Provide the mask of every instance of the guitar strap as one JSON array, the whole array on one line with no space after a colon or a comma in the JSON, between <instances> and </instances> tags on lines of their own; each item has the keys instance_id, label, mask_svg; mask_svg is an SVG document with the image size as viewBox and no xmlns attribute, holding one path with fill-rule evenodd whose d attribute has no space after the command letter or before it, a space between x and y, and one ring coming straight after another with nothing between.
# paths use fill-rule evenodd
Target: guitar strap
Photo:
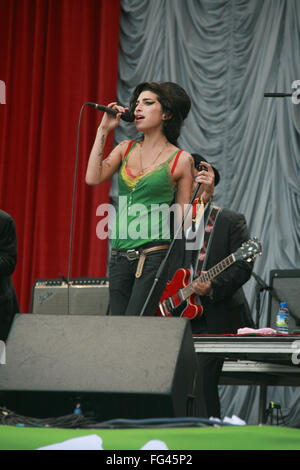
<instances>
[{"instance_id":1,"label":"guitar strap","mask_svg":"<svg viewBox=\"0 0 300 470\"><path fill-rule=\"evenodd\" d=\"M201 271L205 270L206 265L209 251L213 237L215 223L221 210L219 207L214 206L209 208L210 209L208 217L206 222L204 239L202 248L198 252L195 260L193 272L194 274L194 278L198 276Z\"/></svg>"}]
</instances>

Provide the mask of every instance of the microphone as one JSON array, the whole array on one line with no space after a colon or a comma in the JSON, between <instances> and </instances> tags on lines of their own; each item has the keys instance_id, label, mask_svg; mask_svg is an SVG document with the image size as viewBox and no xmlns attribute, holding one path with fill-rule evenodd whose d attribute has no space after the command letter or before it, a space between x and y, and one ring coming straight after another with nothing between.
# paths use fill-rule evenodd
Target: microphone
<instances>
[{"instance_id":1,"label":"microphone","mask_svg":"<svg viewBox=\"0 0 300 470\"><path fill-rule=\"evenodd\" d=\"M118 113L118 111L114 109L107 107L106 106L90 102L87 102L86 104L92 107L101 111L106 112L111 115L116 116ZM135 118L134 119L134 114L127 110L125 112L121 114L121 119L125 121L126 122L133 122Z\"/></svg>"},{"instance_id":2,"label":"microphone","mask_svg":"<svg viewBox=\"0 0 300 470\"><path fill-rule=\"evenodd\" d=\"M292 96L292 93L264 93L264 97L281 97Z\"/></svg>"}]
</instances>

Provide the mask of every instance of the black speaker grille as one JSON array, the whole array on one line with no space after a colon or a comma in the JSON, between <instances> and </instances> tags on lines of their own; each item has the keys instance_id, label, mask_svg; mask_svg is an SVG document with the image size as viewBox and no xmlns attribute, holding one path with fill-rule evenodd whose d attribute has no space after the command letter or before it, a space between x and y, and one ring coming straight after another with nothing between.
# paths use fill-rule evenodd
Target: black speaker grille
<instances>
[{"instance_id":1,"label":"black speaker grille","mask_svg":"<svg viewBox=\"0 0 300 470\"><path fill-rule=\"evenodd\" d=\"M62 408L58 403L65 402L64 415L72 411L66 399L79 397L82 402L93 402L94 410L102 419L123 418L138 418L168 416L186 416L191 397L195 396L196 358L190 325L186 319L150 317L44 315L21 314L16 317L7 343L6 354L6 366L2 367L0 378L0 389L10 396L15 393L18 414L36 416L37 408L42 418L51 413L49 406L53 406L57 403L56 412L61 414Z\"/></svg>"},{"instance_id":2,"label":"black speaker grille","mask_svg":"<svg viewBox=\"0 0 300 470\"><path fill-rule=\"evenodd\" d=\"M269 327L276 329L276 315L278 311L280 302L287 302L290 313L289 324L289 333L291 334L297 332L300 328L300 270L270 270L270 285L272 289L269 295L268 324Z\"/></svg>"}]
</instances>

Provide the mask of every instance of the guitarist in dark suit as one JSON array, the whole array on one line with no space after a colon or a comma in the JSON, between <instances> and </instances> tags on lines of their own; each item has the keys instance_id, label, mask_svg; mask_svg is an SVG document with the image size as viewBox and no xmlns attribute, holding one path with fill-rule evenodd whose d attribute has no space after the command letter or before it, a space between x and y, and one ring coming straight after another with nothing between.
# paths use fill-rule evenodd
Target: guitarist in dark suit
<instances>
[{"instance_id":1,"label":"guitarist in dark suit","mask_svg":"<svg viewBox=\"0 0 300 470\"><path fill-rule=\"evenodd\" d=\"M171 268L170 277L171 280L176 270L182 267L189 268L194 267L194 279L199 276L200 272L206 271L237 250L244 242L250 239L249 233L244 215L228 209L220 209L213 206L209 199L213 194L214 186L218 184L220 177L218 171L210 166L202 156L196 154L192 154L195 164L195 185L193 189L194 194L196 182L201 183L198 196L205 204L206 224L206 232L211 233L206 239L207 247L203 248L195 246L193 250L187 249L187 241L183 240L176 241L172 258L175 262ZM236 334L238 328L249 326L254 327L247 301L243 291L242 286L250 279L253 264L246 261L237 261L210 281L206 282L195 281L194 287L203 308L202 315L191 320L193 335L200 334ZM199 357L200 393L200 417L220 417L220 406L218 392L218 386L223 364L223 359L202 353ZM202 163L202 172L197 170ZM197 213L193 219L197 220ZM202 210L198 203L199 210Z\"/></svg>"}]
</instances>

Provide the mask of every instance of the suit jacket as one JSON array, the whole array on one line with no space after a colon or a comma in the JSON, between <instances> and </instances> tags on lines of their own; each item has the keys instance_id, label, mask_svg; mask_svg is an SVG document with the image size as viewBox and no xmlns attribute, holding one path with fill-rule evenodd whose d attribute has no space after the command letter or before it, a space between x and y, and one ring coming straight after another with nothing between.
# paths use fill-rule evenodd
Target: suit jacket
<instances>
[{"instance_id":1,"label":"suit jacket","mask_svg":"<svg viewBox=\"0 0 300 470\"><path fill-rule=\"evenodd\" d=\"M16 234L15 223L11 216L0 209L0 340L6 340L13 320L14 314L19 312L19 307L14 287L11 278L11 276L15 268L17 260L17 238Z\"/></svg>"},{"instance_id":2,"label":"suit jacket","mask_svg":"<svg viewBox=\"0 0 300 470\"><path fill-rule=\"evenodd\" d=\"M237 261L211 281L213 290L211 296L204 296L200 297L201 303L203 307L203 312L202 316L191 321L193 334L201 333L216 334L223 334L236 333L238 328L245 327L254 327L249 306L243 291L242 286L249 280L253 266L253 262L241 261ZM206 255L206 264L204 270L208 270L238 249L242 244L250 238L246 222L244 215L224 208L220 212L215 222L213 232L211 238L209 251ZM185 240L176 240L169 274L171 280L176 270L181 267L190 268L195 256L198 255L198 251L185 251Z\"/></svg>"}]
</instances>

